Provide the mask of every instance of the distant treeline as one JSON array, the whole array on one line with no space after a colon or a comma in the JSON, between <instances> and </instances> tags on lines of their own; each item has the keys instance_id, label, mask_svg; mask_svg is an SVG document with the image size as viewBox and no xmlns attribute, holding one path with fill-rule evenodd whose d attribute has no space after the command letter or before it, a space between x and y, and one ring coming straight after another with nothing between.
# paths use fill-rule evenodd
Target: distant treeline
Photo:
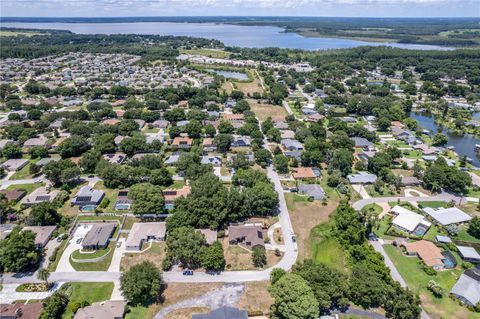
<instances>
[{"instance_id":1,"label":"distant treeline","mask_svg":"<svg viewBox=\"0 0 480 319\"><path fill-rule=\"evenodd\" d=\"M55 54L59 54L71 52L112 53L123 53L140 55L149 60L161 59L166 60L174 59L179 53L178 48L216 48L223 47L223 43L217 40L190 37L176 36L142 35L102 35L98 34L94 35L77 34L67 31L48 30L48 35L16 36L8 36L2 37L2 44L0 47L0 58L35 58ZM0 30L19 31L28 31L43 32L46 30L27 29L12 29L2 28Z\"/></svg>"}]
</instances>

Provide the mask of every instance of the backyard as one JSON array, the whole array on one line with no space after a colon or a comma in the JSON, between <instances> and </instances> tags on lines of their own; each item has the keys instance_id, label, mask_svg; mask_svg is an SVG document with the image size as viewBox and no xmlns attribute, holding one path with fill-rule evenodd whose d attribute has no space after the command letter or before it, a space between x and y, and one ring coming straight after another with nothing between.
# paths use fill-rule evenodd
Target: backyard
<instances>
[{"instance_id":1,"label":"backyard","mask_svg":"<svg viewBox=\"0 0 480 319\"><path fill-rule=\"evenodd\" d=\"M91 305L91 303L109 300L111 296L114 286L113 282L84 282L80 283L74 282L69 283L63 285L61 289L66 291L69 296L70 302L75 301L88 301ZM68 306L66 312L63 314L62 319L68 319L73 318L74 315Z\"/></svg>"},{"instance_id":2,"label":"backyard","mask_svg":"<svg viewBox=\"0 0 480 319\"><path fill-rule=\"evenodd\" d=\"M163 242L153 242L150 248L146 248L151 244L145 244L143 248L147 250L141 253L124 253L123 258L122 256L120 267L121 271L126 271L131 268L131 267L144 261L150 261L160 269L162 268L162 262L166 255L166 244Z\"/></svg>"}]
</instances>

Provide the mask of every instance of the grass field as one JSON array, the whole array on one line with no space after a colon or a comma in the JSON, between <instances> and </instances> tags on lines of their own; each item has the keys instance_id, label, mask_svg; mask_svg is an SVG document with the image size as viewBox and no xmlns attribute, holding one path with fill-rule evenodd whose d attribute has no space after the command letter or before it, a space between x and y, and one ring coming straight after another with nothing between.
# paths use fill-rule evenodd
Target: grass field
<instances>
[{"instance_id":1,"label":"grass field","mask_svg":"<svg viewBox=\"0 0 480 319\"><path fill-rule=\"evenodd\" d=\"M10 178L10 180L16 180L33 178L33 177L30 173L30 167L31 163L29 163L20 170L15 172Z\"/></svg>"},{"instance_id":2,"label":"grass field","mask_svg":"<svg viewBox=\"0 0 480 319\"><path fill-rule=\"evenodd\" d=\"M188 49L183 49L179 51L181 52L179 53L183 54L200 55L209 57L214 58L228 58L230 55L230 53L225 51L220 50L208 49L194 49L186 50Z\"/></svg>"},{"instance_id":3,"label":"grass field","mask_svg":"<svg viewBox=\"0 0 480 319\"><path fill-rule=\"evenodd\" d=\"M31 31L14 31L4 30L0 30L0 37L5 36L27 36L29 37L35 35L46 35L49 33L43 33Z\"/></svg>"},{"instance_id":4,"label":"grass field","mask_svg":"<svg viewBox=\"0 0 480 319\"><path fill-rule=\"evenodd\" d=\"M478 318L478 314L471 313L467 308L461 306L455 301L449 298L447 295L462 272L461 270L448 270L439 272L434 276L427 275L422 269L420 261L415 257L405 257L399 249L391 245L384 245L385 250L397 269L408 284L410 290L419 294L424 308L432 319L450 318L465 319L471 319ZM435 280L441 287L445 289L446 293L443 298L435 298L431 292L426 288L429 280Z\"/></svg>"},{"instance_id":5,"label":"grass field","mask_svg":"<svg viewBox=\"0 0 480 319\"><path fill-rule=\"evenodd\" d=\"M268 104L260 104L253 100L249 100L250 106L251 106L251 110L257 115L260 120L260 121L264 121L266 118L271 117L284 117L288 115L285 109L281 106L274 105Z\"/></svg>"},{"instance_id":6,"label":"grass field","mask_svg":"<svg viewBox=\"0 0 480 319\"><path fill-rule=\"evenodd\" d=\"M109 267L114 253L115 247L115 242L110 242L108 246L107 245L107 250L110 249L111 251L104 260L102 260L98 262L79 263L73 262L70 258L70 263L75 270L78 271L107 271ZM104 255L104 251L99 251L99 256ZM96 257L92 257L90 258L94 258Z\"/></svg>"},{"instance_id":7,"label":"grass field","mask_svg":"<svg viewBox=\"0 0 480 319\"><path fill-rule=\"evenodd\" d=\"M131 267L144 261L150 261L160 269L162 268L162 262L166 255L166 246L165 242L154 242L149 249L144 252L140 253L126 253L122 256L120 267L121 271L125 271L131 268ZM142 249L146 249L151 244L145 244Z\"/></svg>"},{"instance_id":8,"label":"grass field","mask_svg":"<svg viewBox=\"0 0 480 319\"><path fill-rule=\"evenodd\" d=\"M11 185L6 188L9 190L17 190L21 189L27 192L28 194L32 192L36 189L42 186L44 186L44 183L36 183L32 184L21 184Z\"/></svg>"},{"instance_id":9,"label":"grass field","mask_svg":"<svg viewBox=\"0 0 480 319\"><path fill-rule=\"evenodd\" d=\"M113 282L83 282L81 283L73 282L69 283L70 287L66 289L69 296L70 302L75 301L87 301L90 303L98 302L108 300L110 299L114 286ZM66 312L63 314L62 319L68 319L73 318L74 314L67 308Z\"/></svg>"},{"instance_id":10,"label":"grass field","mask_svg":"<svg viewBox=\"0 0 480 319\"><path fill-rule=\"evenodd\" d=\"M331 225L327 223L317 225L315 228L313 228L310 234L310 238L312 254L312 258L315 262L319 263L323 263L331 267L339 270L343 272L347 272L346 263L346 257L345 253L340 245L336 239L332 236L331 231Z\"/></svg>"},{"instance_id":11,"label":"grass field","mask_svg":"<svg viewBox=\"0 0 480 319\"><path fill-rule=\"evenodd\" d=\"M244 309L248 311L261 311L265 314L269 312L270 308L273 303L273 299L268 292L269 281L258 281L256 282L249 282L245 283L245 291L238 301L236 306L241 309Z\"/></svg>"},{"instance_id":12,"label":"grass field","mask_svg":"<svg viewBox=\"0 0 480 319\"><path fill-rule=\"evenodd\" d=\"M449 203L442 201L419 201L418 204L424 207L437 208L445 208L449 207Z\"/></svg>"}]
</instances>

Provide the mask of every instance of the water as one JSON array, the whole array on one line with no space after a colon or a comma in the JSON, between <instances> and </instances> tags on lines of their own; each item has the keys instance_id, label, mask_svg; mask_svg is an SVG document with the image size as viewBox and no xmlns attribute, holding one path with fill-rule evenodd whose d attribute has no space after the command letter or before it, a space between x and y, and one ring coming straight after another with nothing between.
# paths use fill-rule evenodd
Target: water
<instances>
[{"instance_id":1,"label":"water","mask_svg":"<svg viewBox=\"0 0 480 319\"><path fill-rule=\"evenodd\" d=\"M69 30L79 34L149 34L162 35L189 36L216 39L221 41L228 46L233 46L254 48L273 47L309 50L317 50L351 48L361 46L388 46L406 49L433 50L449 50L453 48L429 45L371 42L334 38L306 37L293 33L285 33L283 28L271 26L248 26L208 23L182 23L160 22L118 23L35 23L8 22L10 23L1 23L2 27Z\"/></svg>"},{"instance_id":2,"label":"water","mask_svg":"<svg viewBox=\"0 0 480 319\"><path fill-rule=\"evenodd\" d=\"M217 74L225 77L226 78L231 78L237 80L247 80L249 79L247 74L241 72L237 72L227 71L221 70L207 69L207 71L216 73Z\"/></svg>"},{"instance_id":3,"label":"water","mask_svg":"<svg viewBox=\"0 0 480 319\"><path fill-rule=\"evenodd\" d=\"M465 156L465 155L473 160L472 164L477 167L480 167L480 159L477 154L474 148L475 144L480 144L480 138L477 138L471 135L458 135L445 128L441 127L434 122L434 117L425 113L420 113L412 112L410 117L418 121L421 126L425 129L431 131L432 136L436 133L443 132L448 138L447 146L454 146L457 153L461 156Z\"/></svg>"}]
</instances>

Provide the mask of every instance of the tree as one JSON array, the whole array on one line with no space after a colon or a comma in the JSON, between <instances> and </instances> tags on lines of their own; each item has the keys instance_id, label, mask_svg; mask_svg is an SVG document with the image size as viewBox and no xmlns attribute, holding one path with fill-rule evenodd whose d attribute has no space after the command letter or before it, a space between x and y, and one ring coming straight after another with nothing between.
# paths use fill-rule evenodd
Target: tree
<instances>
[{"instance_id":1,"label":"tree","mask_svg":"<svg viewBox=\"0 0 480 319\"><path fill-rule=\"evenodd\" d=\"M14 203L9 201L5 194L0 194L0 219L2 223L5 222L5 221L9 216L10 215L15 213L15 210L12 206L13 204Z\"/></svg>"},{"instance_id":2,"label":"tree","mask_svg":"<svg viewBox=\"0 0 480 319\"><path fill-rule=\"evenodd\" d=\"M480 239L480 219L479 217L475 217L469 222L468 229L468 233L476 238Z\"/></svg>"},{"instance_id":3,"label":"tree","mask_svg":"<svg viewBox=\"0 0 480 319\"><path fill-rule=\"evenodd\" d=\"M319 317L319 305L308 283L301 277L295 274L287 273L280 278L276 283L269 287L269 291L274 300L274 304L272 306L272 312L276 318L283 319L314 319Z\"/></svg>"},{"instance_id":4,"label":"tree","mask_svg":"<svg viewBox=\"0 0 480 319\"><path fill-rule=\"evenodd\" d=\"M243 113L246 111L250 110L250 106L248 102L246 100L242 99L236 102L236 105L232 108L232 112L235 113Z\"/></svg>"},{"instance_id":5,"label":"tree","mask_svg":"<svg viewBox=\"0 0 480 319\"><path fill-rule=\"evenodd\" d=\"M149 183L141 183L132 186L129 191L128 196L133 201L132 210L133 213L138 215L149 214L161 214L164 210L164 206L165 202L163 193L161 187L153 185Z\"/></svg>"},{"instance_id":6,"label":"tree","mask_svg":"<svg viewBox=\"0 0 480 319\"><path fill-rule=\"evenodd\" d=\"M436 146L440 146L444 145L448 142L448 138L445 134L441 133L436 133L438 134L435 134L432 140L432 145Z\"/></svg>"},{"instance_id":7,"label":"tree","mask_svg":"<svg viewBox=\"0 0 480 319\"><path fill-rule=\"evenodd\" d=\"M259 267L260 268L266 265L267 261L265 249L264 247L257 246L253 248L252 253L252 262L255 267Z\"/></svg>"},{"instance_id":8,"label":"tree","mask_svg":"<svg viewBox=\"0 0 480 319\"><path fill-rule=\"evenodd\" d=\"M21 158L22 156L22 151L20 147L18 145L11 142L8 142L3 148L1 151L1 153L5 158L10 159L17 158Z\"/></svg>"},{"instance_id":9,"label":"tree","mask_svg":"<svg viewBox=\"0 0 480 319\"><path fill-rule=\"evenodd\" d=\"M205 238L201 233L197 232L191 227L179 227L170 231L168 236L166 242L168 248L167 253L170 259L180 262L184 268L197 269L202 263L202 255L201 253L205 244Z\"/></svg>"},{"instance_id":10,"label":"tree","mask_svg":"<svg viewBox=\"0 0 480 319\"><path fill-rule=\"evenodd\" d=\"M271 160L272 156L270 152L270 151L267 150L262 148L257 150L254 153L255 162L259 165L263 167L269 166L268 165Z\"/></svg>"},{"instance_id":11,"label":"tree","mask_svg":"<svg viewBox=\"0 0 480 319\"><path fill-rule=\"evenodd\" d=\"M158 169L154 169L150 171L149 182L154 185L164 186L168 186L172 184L173 183L172 176L169 170L163 167Z\"/></svg>"},{"instance_id":12,"label":"tree","mask_svg":"<svg viewBox=\"0 0 480 319\"><path fill-rule=\"evenodd\" d=\"M44 158L48 157L48 149L43 146L32 146L28 151L28 152L32 159L37 158Z\"/></svg>"},{"instance_id":13,"label":"tree","mask_svg":"<svg viewBox=\"0 0 480 319\"><path fill-rule=\"evenodd\" d=\"M218 132L222 134L231 134L233 133L235 129L233 125L230 122L223 120L219 122L218 128Z\"/></svg>"},{"instance_id":14,"label":"tree","mask_svg":"<svg viewBox=\"0 0 480 319\"><path fill-rule=\"evenodd\" d=\"M283 269L281 268L273 268L270 275L270 283L273 285L283 276L288 273Z\"/></svg>"},{"instance_id":15,"label":"tree","mask_svg":"<svg viewBox=\"0 0 480 319\"><path fill-rule=\"evenodd\" d=\"M233 142L233 138L232 135L226 134L218 134L214 139L214 143L217 147L217 150L222 153L225 153L230 150L231 144Z\"/></svg>"},{"instance_id":16,"label":"tree","mask_svg":"<svg viewBox=\"0 0 480 319\"><path fill-rule=\"evenodd\" d=\"M207 124L204 128L205 135L211 138L215 137L216 133L216 130L214 126L210 124Z\"/></svg>"},{"instance_id":17,"label":"tree","mask_svg":"<svg viewBox=\"0 0 480 319\"><path fill-rule=\"evenodd\" d=\"M382 278L382 276L366 265L362 264L357 264L353 266L352 273L350 280L350 299L356 304L361 306L365 309L380 307L385 301L385 292L387 288L385 283Z\"/></svg>"},{"instance_id":18,"label":"tree","mask_svg":"<svg viewBox=\"0 0 480 319\"><path fill-rule=\"evenodd\" d=\"M98 136L94 139L94 143L93 147L94 149L102 154L111 153L115 152L116 148L114 138L115 140L115 135L110 133L106 133L108 134L103 134Z\"/></svg>"},{"instance_id":19,"label":"tree","mask_svg":"<svg viewBox=\"0 0 480 319\"><path fill-rule=\"evenodd\" d=\"M154 264L148 261L145 261L141 263L133 266L127 271L123 273L120 278L120 288L124 297L133 305L140 305L147 306L152 303L157 301L162 292L162 277L160 272Z\"/></svg>"},{"instance_id":20,"label":"tree","mask_svg":"<svg viewBox=\"0 0 480 319\"><path fill-rule=\"evenodd\" d=\"M30 231L21 231L21 227L15 227L6 239L0 241L0 268L6 272L21 272L30 270L37 265L41 257L39 251L37 251L35 244L35 234Z\"/></svg>"},{"instance_id":21,"label":"tree","mask_svg":"<svg viewBox=\"0 0 480 319\"><path fill-rule=\"evenodd\" d=\"M289 167L288 165L289 161L287 157L282 154L279 154L274 156L274 160L273 161L276 171L281 174L287 174L289 171Z\"/></svg>"},{"instance_id":22,"label":"tree","mask_svg":"<svg viewBox=\"0 0 480 319\"><path fill-rule=\"evenodd\" d=\"M72 157L79 156L89 149L90 147L89 143L85 138L78 135L73 135L70 137L65 139L58 147L58 151L62 158L67 158Z\"/></svg>"},{"instance_id":23,"label":"tree","mask_svg":"<svg viewBox=\"0 0 480 319\"><path fill-rule=\"evenodd\" d=\"M200 138L201 136L202 130L202 126L200 122L196 120L191 120L185 127L184 129L190 138Z\"/></svg>"},{"instance_id":24,"label":"tree","mask_svg":"<svg viewBox=\"0 0 480 319\"><path fill-rule=\"evenodd\" d=\"M34 226L48 226L55 225L59 223L61 219L61 217L51 203L47 202L44 202L33 205L27 221L28 224Z\"/></svg>"},{"instance_id":25,"label":"tree","mask_svg":"<svg viewBox=\"0 0 480 319\"><path fill-rule=\"evenodd\" d=\"M101 155L100 151L94 149L84 153L81 158L79 164L83 171L87 173L91 173L95 172L95 169L99 161L100 161Z\"/></svg>"},{"instance_id":26,"label":"tree","mask_svg":"<svg viewBox=\"0 0 480 319\"><path fill-rule=\"evenodd\" d=\"M66 308L69 301L67 296L62 293L57 291L51 296L46 298L43 302L43 309L39 319L60 319L65 311Z\"/></svg>"},{"instance_id":27,"label":"tree","mask_svg":"<svg viewBox=\"0 0 480 319\"><path fill-rule=\"evenodd\" d=\"M50 275L50 271L44 268L39 268L37 272L37 279L44 281L47 287L49 286L48 279Z\"/></svg>"},{"instance_id":28,"label":"tree","mask_svg":"<svg viewBox=\"0 0 480 319\"><path fill-rule=\"evenodd\" d=\"M352 152L351 153L348 149L344 149L343 148L339 149L336 149L333 153L332 157L329 161L329 171L331 172L335 170L337 170L341 172L343 177L345 177L352 172L352 168L353 160L354 160Z\"/></svg>"},{"instance_id":29,"label":"tree","mask_svg":"<svg viewBox=\"0 0 480 319\"><path fill-rule=\"evenodd\" d=\"M224 269L225 264L224 253L223 248L221 243L217 240L209 246L207 246L203 249L201 259L203 268L204 268L208 271L220 271Z\"/></svg>"},{"instance_id":30,"label":"tree","mask_svg":"<svg viewBox=\"0 0 480 319\"><path fill-rule=\"evenodd\" d=\"M272 215L276 211L278 204L278 195L270 182L259 182L251 187L247 188L243 191L245 199L245 207L252 215L267 216Z\"/></svg>"},{"instance_id":31,"label":"tree","mask_svg":"<svg viewBox=\"0 0 480 319\"><path fill-rule=\"evenodd\" d=\"M68 160L61 160L59 161L51 161L45 165L43 169L43 174L44 172L46 178L50 180L54 185L58 186L67 181L80 175L79 169L72 161ZM72 174L75 173L75 175Z\"/></svg>"}]
</instances>

